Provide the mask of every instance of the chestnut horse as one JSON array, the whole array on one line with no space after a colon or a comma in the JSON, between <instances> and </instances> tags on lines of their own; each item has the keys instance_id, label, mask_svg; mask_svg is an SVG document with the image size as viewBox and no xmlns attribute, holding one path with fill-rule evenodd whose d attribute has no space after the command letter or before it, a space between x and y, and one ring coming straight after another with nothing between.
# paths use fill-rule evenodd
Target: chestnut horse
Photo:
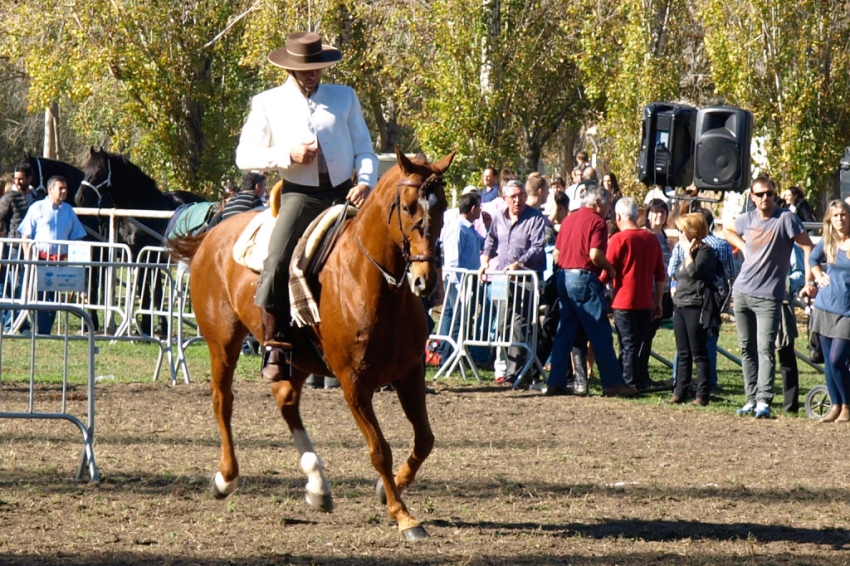
<instances>
[{"instance_id":1,"label":"chestnut horse","mask_svg":"<svg viewBox=\"0 0 850 566\"><path fill-rule=\"evenodd\" d=\"M344 397L368 445L371 461L380 476L376 489L405 538L413 541L428 536L424 528L411 516L400 496L411 482L435 443L426 410L423 354L428 335L427 316L420 297L429 295L437 285L436 244L447 203L442 179L455 153L432 164L423 158L409 159L397 149L398 164L383 176L355 218L344 229L319 276L322 291L318 302L321 321L317 327L301 329L294 340L291 379L272 384L271 389L299 451L301 467L307 475L306 494L309 505L326 512L333 509L330 487L320 459L304 427L299 411L302 388L309 373L328 375L328 369L340 380ZM236 489L239 470L231 431L233 373L246 335L263 336L260 309L253 304L258 275L233 261L231 251L237 238L256 213L246 212L229 219L203 234L170 241L173 257L191 261L190 283L197 324L208 345L211 359L211 394L222 442L219 470L213 477L210 488L217 499L226 497ZM386 383L393 386L414 432L413 451L393 477L393 457L373 409L373 393ZM311 338L321 346L323 360L311 343Z\"/></svg>"}]
</instances>

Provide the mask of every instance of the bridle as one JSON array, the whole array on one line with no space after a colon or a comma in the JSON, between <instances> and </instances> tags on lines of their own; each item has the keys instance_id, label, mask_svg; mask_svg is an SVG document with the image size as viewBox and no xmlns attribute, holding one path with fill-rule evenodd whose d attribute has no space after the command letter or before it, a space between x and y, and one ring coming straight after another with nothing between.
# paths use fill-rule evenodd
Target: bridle
<instances>
[{"instance_id":1,"label":"bridle","mask_svg":"<svg viewBox=\"0 0 850 566\"><path fill-rule=\"evenodd\" d=\"M44 177L41 162L39 157L34 157L38 169L39 179L39 186L35 187L34 191L38 191L37 192L46 190L46 187L44 183Z\"/></svg>"},{"instance_id":2,"label":"bridle","mask_svg":"<svg viewBox=\"0 0 850 566\"><path fill-rule=\"evenodd\" d=\"M410 254L410 239L404 231L401 216L402 212L410 214L406 206L401 203L400 187L407 186L418 188L419 192L419 197L418 201L423 210L423 214L413 225L409 233L417 229L421 236L427 238L429 233L430 223L428 212L432 203L425 196L429 188L443 184L443 175L434 173L421 182L415 182L408 179L402 179L396 185L397 193L391 204L387 220L388 226L392 221L393 212L395 211L399 229L402 239L400 249L405 265L400 277L396 278L374 260L365 249L359 239L355 237L356 242L361 252L381 273L389 285L399 288L403 285L406 277L412 264L418 262L436 263L438 259L437 255Z\"/></svg>"},{"instance_id":3,"label":"bridle","mask_svg":"<svg viewBox=\"0 0 850 566\"><path fill-rule=\"evenodd\" d=\"M97 202L98 207L100 207L105 192L101 192L101 188L111 188L111 180L112 172L110 159L106 158L107 166L107 177L102 181L96 185L86 180L81 181L81 187L84 186L91 188L98 197Z\"/></svg>"}]
</instances>

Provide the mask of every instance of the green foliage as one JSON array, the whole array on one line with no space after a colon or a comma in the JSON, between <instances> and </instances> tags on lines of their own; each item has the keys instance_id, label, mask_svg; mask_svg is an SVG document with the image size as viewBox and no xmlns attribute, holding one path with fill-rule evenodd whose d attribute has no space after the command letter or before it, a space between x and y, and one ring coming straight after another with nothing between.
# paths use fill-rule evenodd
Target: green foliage
<instances>
[{"instance_id":1,"label":"green foliage","mask_svg":"<svg viewBox=\"0 0 850 566\"><path fill-rule=\"evenodd\" d=\"M783 183L802 183L804 187L820 190L825 186L844 148L850 141L850 125L847 114L850 62L846 48L850 39L850 22L844 3L818 0L803 0L799 2L778 2L766 0L747 0L735 3L707 0L701 4L699 13L705 24L705 43L717 92L731 103L754 111L757 132L766 136L771 174Z\"/></svg>"},{"instance_id":2,"label":"green foliage","mask_svg":"<svg viewBox=\"0 0 850 566\"><path fill-rule=\"evenodd\" d=\"M422 149L433 158L458 150L450 180L457 186L475 182L485 163L509 167L522 174L537 168L540 155L562 154L560 129L575 133L596 125L594 152L603 169L616 171L627 194L642 194L634 175L643 106L654 101L684 102L697 106L731 104L753 111L758 135L765 135L772 174L784 183L801 181L810 189L822 190L850 137L847 108L850 89L850 19L844 3L827 0L746 0L734 4L720 0L438 0L427 2L334 0L278 2L274 0L109 0L102 2L29 0L24 2L0 3L5 33L0 38L0 57L5 57L7 73L24 70L31 112L38 113L51 102L59 102L63 120L81 142L127 153L164 185L208 192L224 177L236 175L232 156L251 95L284 81L286 72L267 63L267 52L282 45L291 31L311 28L343 50L344 60L326 72L326 79L356 88L379 151L391 151L396 143L408 152Z\"/></svg>"},{"instance_id":3,"label":"green foliage","mask_svg":"<svg viewBox=\"0 0 850 566\"><path fill-rule=\"evenodd\" d=\"M232 166L233 135L240 125L253 72L239 64L238 33L232 31L212 41L246 3L216 0L176 3L166 0L117 0L95 3L73 0L59 4L37 0L19 4L5 23L10 31L2 50L11 57L22 60L30 80L30 102L34 112L54 101L68 101L76 109L69 118L74 127L93 144L105 143L110 149L126 152L165 183L188 189L206 190ZM33 20L41 23L34 34Z\"/></svg>"},{"instance_id":4,"label":"green foliage","mask_svg":"<svg viewBox=\"0 0 850 566\"><path fill-rule=\"evenodd\" d=\"M609 169L616 172L625 193L634 194L646 190L636 182L635 172L640 143L642 109L653 101L683 101L691 94L681 86L689 69L682 46L693 42L687 36L694 25L686 2L682 0L667 2L646 2L639 0L627 0L619 3L587 3L587 12L593 15L587 18L581 33L581 56L577 57L577 63L583 74L585 89L589 97L598 103L598 125L601 157Z\"/></svg>"}]
</instances>

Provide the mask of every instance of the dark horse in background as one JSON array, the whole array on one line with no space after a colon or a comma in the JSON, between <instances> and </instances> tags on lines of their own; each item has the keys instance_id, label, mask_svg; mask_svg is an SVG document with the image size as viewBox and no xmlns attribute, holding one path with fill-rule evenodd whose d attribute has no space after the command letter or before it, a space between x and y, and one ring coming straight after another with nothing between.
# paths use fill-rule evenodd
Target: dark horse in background
<instances>
[{"instance_id":1,"label":"dark horse in background","mask_svg":"<svg viewBox=\"0 0 850 566\"><path fill-rule=\"evenodd\" d=\"M158 188L156 182L124 155L91 148L89 156L83 166L84 177L75 198L76 206L94 208L113 208L162 211L173 211L182 204L193 202L205 202L204 198L187 191L164 193ZM138 258L139 251L146 246L162 246L168 219L134 219L120 218L118 222L118 240L130 247L134 258ZM165 336L167 326L164 319L160 319L155 329L149 317L142 317L141 326L145 334ZM140 299L143 305L147 305L151 298L145 286ZM154 289L155 299L159 301L161 294L160 280L156 278L158 283Z\"/></svg>"},{"instance_id":2,"label":"dark horse in background","mask_svg":"<svg viewBox=\"0 0 850 566\"><path fill-rule=\"evenodd\" d=\"M80 185L84 178L84 172L67 162L26 154L23 160L31 166L33 171L33 177L32 186L35 192L35 199L39 200L47 195L47 183L50 178L58 175L66 178L68 191L65 200L74 207L74 199ZM85 220L85 217L80 219Z\"/></svg>"},{"instance_id":3,"label":"dark horse in background","mask_svg":"<svg viewBox=\"0 0 850 566\"><path fill-rule=\"evenodd\" d=\"M377 491L404 537L412 541L428 536L424 528L411 516L401 497L435 444L427 413L423 354L428 335L427 316L420 297L429 295L438 283L436 242L447 206L443 177L453 158L454 153L433 164L422 158L409 159L397 150L398 164L383 176L359 212L344 228L319 275L319 325L300 329L294 341L291 380L271 384L271 389L300 454L301 467L308 477L307 501L318 510L329 511L333 508L331 492L321 461L302 423L299 407L302 389L309 372L338 377L348 406L367 443L372 464L380 476ZM212 402L221 437L221 460L210 489L217 498L226 497L236 489L239 472L231 428L234 395L232 391L233 375L246 333L263 336L260 309L253 304L258 274L235 262L231 252L237 238L256 213L246 212L231 218L201 235L169 240L174 258L191 262L190 282L196 318L210 351ZM379 387L392 383L401 407L414 429L413 450L394 475L392 451L383 435L373 408L373 395ZM318 342L322 354L313 346Z\"/></svg>"}]
</instances>

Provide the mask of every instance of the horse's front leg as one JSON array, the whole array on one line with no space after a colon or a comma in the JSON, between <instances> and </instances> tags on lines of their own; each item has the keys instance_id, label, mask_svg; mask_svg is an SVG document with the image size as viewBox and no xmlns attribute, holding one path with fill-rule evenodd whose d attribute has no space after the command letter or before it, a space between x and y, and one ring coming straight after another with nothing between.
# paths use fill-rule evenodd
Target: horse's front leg
<instances>
[{"instance_id":1,"label":"horse's front leg","mask_svg":"<svg viewBox=\"0 0 850 566\"><path fill-rule=\"evenodd\" d=\"M213 476L210 488L214 498L223 499L230 495L237 488L239 469L233 442L231 423L234 396L232 390L233 374L240 350L232 346L228 348L214 345L210 341L209 346L211 358L211 370L212 378L210 386L214 413L218 424L221 440L221 455L219 467L219 471ZM241 349L241 339L236 347Z\"/></svg>"},{"instance_id":2,"label":"horse's front leg","mask_svg":"<svg viewBox=\"0 0 850 566\"><path fill-rule=\"evenodd\" d=\"M331 512L334 506L330 486L324 471L322 460L318 455L312 442L304 427L300 414L300 405L301 391L307 375L294 368L291 380L272 383L272 392L277 402L283 417L292 433L294 442L301 457L300 461L302 469L307 476L308 482L305 487L307 502L314 508L324 512Z\"/></svg>"},{"instance_id":3,"label":"horse's front leg","mask_svg":"<svg viewBox=\"0 0 850 566\"><path fill-rule=\"evenodd\" d=\"M401 498L400 492L392 473L393 461L392 452L382 433L373 408L373 398L374 388L352 386L345 389L345 396L354 417L369 447L371 462L380 475L385 489L387 509L390 516L397 522L399 530L407 540L417 540L425 538L429 535L417 520L411 516ZM349 383L358 383L349 379Z\"/></svg>"},{"instance_id":4,"label":"horse's front leg","mask_svg":"<svg viewBox=\"0 0 850 566\"><path fill-rule=\"evenodd\" d=\"M434 438L427 412L426 399L426 389L424 375L424 366L419 365L407 378L392 382L405 415L411 423L414 431L414 444L413 449L407 460L401 466L395 477L395 483L400 493L413 483L416 475L422 464L432 451L434 444ZM386 503L386 490L383 482L379 481L376 490L382 503Z\"/></svg>"}]
</instances>

